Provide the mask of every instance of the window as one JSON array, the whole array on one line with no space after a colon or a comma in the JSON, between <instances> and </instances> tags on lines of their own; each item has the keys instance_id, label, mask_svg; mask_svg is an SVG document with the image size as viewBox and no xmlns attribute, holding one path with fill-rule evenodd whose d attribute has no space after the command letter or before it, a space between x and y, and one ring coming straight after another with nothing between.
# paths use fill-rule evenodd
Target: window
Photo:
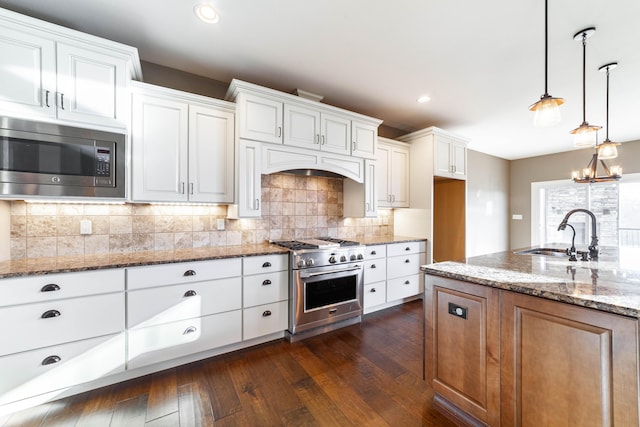
<instances>
[{"instance_id":1,"label":"window","mask_svg":"<svg viewBox=\"0 0 640 427\"><path fill-rule=\"evenodd\" d=\"M578 184L568 180L532 183L532 244L537 245L548 243L571 243L572 232L570 228L562 231L556 229L568 211L578 208L585 208L593 212L597 219L596 228L600 246L615 246L640 248L640 178L640 174L628 174L621 181L586 185ZM576 245L588 245L591 237L590 217L583 213L575 213L568 222L576 229Z\"/></svg>"}]
</instances>

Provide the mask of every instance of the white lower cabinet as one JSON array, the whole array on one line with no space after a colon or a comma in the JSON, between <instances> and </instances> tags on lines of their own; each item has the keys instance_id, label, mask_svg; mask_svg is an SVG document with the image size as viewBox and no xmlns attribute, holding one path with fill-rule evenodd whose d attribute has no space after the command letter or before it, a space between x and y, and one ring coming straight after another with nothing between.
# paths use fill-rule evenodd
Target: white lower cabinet
<instances>
[{"instance_id":1,"label":"white lower cabinet","mask_svg":"<svg viewBox=\"0 0 640 427\"><path fill-rule=\"evenodd\" d=\"M0 303L0 322L3 326L0 333L0 405L10 404L19 400L40 395L102 378L125 370L125 290L124 269L110 269L86 272L58 274L0 279L0 291L3 297Z\"/></svg>"},{"instance_id":2,"label":"white lower cabinet","mask_svg":"<svg viewBox=\"0 0 640 427\"><path fill-rule=\"evenodd\" d=\"M241 341L242 337L242 302L241 258L225 259L138 267L127 269L127 332L128 336L127 369L133 369L201 352Z\"/></svg>"},{"instance_id":3,"label":"white lower cabinet","mask_svg":"<svg viewBox=\"0 0 640 427\"><path fill-rule=\"evenodd\" d=\"M0 405L88 382L116 373L123 372L125 367L125 332L120 333L63 344L0 357L0 370L2 377L0 384Z\"/></svg>"},{"instance_id":4,"label":"white lower cabinet","mask_svg":"<svg viewBox=\"0 0 640 427\"><path fill-rule=\"evenodd\" d=\"M244 271L243 280L243 339L248 340L283 331L288 327L288 306L289 290L288 255L284 254L243 258Z\"/></svg>"},{"instance_id":5,"label":"white lower cabinet","mask_svg":"<svg viewBox=\"0 0 640 427\"><path fill-rule=\"evenodd\" d=\"M414 241L408 242L366 246L365 253L364 288L364 314L402 303L406 298L413 298L421 294L424 289L424 281L423 276L420 272L420 266L426 262L426 241Z\"/></svg>"},{"instance_id":6,"label":"white lower cabinet","mask_svg":"<svg viewBox=\"0 0 640 427\"><path fill-rule=\"evenodd\" d=\"M197 353L238 342L241 340L242 310L234 310L234 311L182 320L143 328L135 328L128 331L127 369L132 369Z\"/></svg>"}]
</instances>

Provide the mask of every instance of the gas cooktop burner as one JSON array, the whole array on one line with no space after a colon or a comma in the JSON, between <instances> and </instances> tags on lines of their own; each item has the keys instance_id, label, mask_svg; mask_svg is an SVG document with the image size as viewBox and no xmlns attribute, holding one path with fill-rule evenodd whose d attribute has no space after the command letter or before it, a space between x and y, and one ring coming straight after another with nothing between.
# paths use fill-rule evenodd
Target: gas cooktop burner
<instances>
[{"instance_id":1,"label":"gas cooktop burner","mask_svg":"<svg viewBox=\"0 0 640 427\"><path fill-rule=\"evenodd\" d=\"M310 249L325 249L342 247L347 246L360 246L359 242L327 237L295 240L275 241L271 243L293 250Z\"/></svg>"}]
</instances>

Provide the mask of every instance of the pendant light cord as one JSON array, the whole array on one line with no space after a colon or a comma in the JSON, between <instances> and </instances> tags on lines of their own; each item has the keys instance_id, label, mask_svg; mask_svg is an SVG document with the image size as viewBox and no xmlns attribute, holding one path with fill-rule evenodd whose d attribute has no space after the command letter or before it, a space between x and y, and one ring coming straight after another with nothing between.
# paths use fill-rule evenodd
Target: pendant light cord
<instances>
[{"instance_id":1,"label":"pendant light cord","mask_svg":"<svg viewBox=\"0 0 640 427\"><path fill-rule=\"evenodd\" d=\"M586 124L586 44L587 34L585 31L582 36L583 54L583 124Z\"/></svg>"},{"instance_id":2,"label":"pendant light cord","mask_svg":"<svg viewBox=\"0 0 640 427\"><path fill-rule=\"evenodd\" d=\"M548 96L548 83L547 85L548 77L548 0L545 0L545 88L544 97Z\"/></svg>"}]
</instances>

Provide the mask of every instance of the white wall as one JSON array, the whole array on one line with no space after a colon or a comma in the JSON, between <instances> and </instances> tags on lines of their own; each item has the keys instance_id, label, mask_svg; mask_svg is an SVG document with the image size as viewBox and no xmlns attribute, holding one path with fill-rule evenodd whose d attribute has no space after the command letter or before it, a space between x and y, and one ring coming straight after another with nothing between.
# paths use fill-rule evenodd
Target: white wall
<instances>
[{"instance_id":1,"label":"white wall","mask_svg":"<svg viewBox=\"0 0 640 427\"><path fill-rule=\"evenodd\" d=\"M509 197L510 161L471 150L467 150L468 170L467 176L466 231L466 257L509 250Z\"/></svg>"}]
</instances>

